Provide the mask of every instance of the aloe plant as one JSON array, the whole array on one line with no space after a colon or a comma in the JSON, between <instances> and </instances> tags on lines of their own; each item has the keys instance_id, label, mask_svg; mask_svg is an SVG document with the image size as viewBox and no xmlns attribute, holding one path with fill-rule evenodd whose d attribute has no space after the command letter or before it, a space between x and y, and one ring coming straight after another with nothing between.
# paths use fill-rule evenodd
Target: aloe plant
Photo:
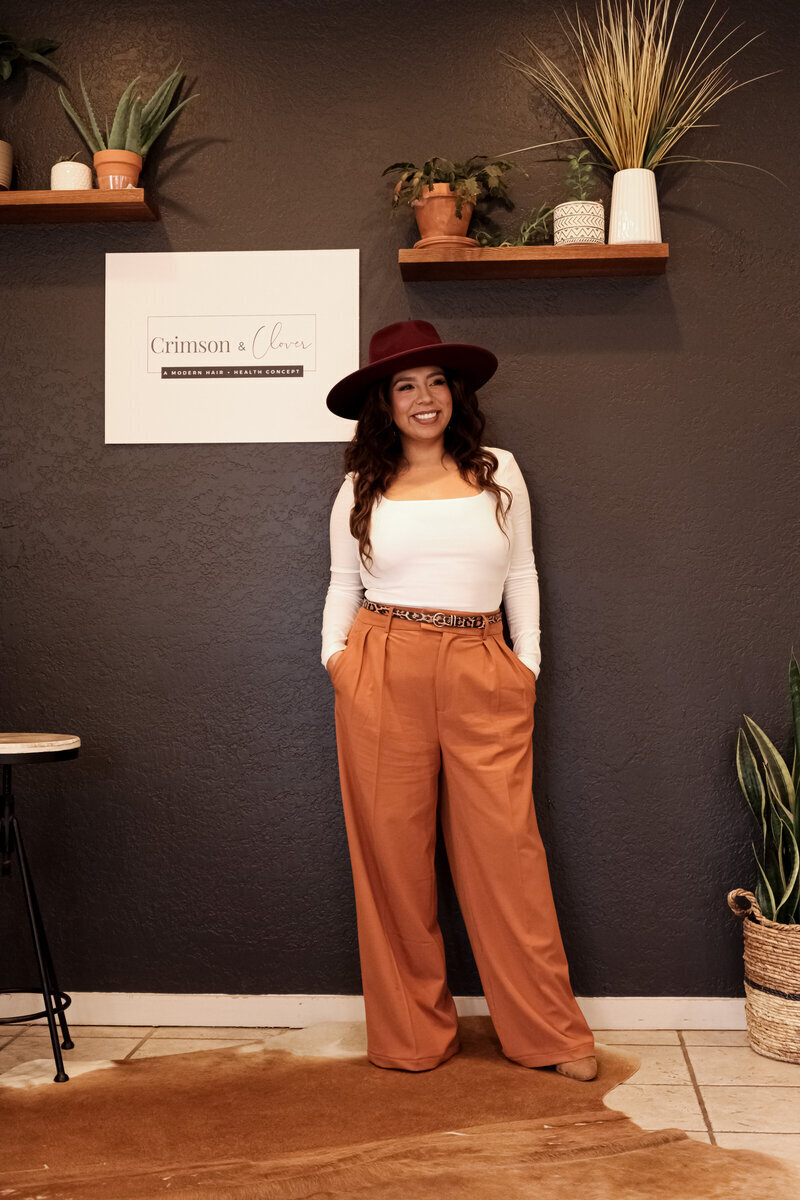
<instances>
[{"instance_id":1,"label":"aloe plant","mask_svg":"<svg viewBox=\"0 0 800 1200\"><path fill-rule=\"evenodd\" d=\"M62 89L58 89L62 104L88 146L95 153L108 149L124 150L139 154L144 160L153 143L184 105L194 98L196 94L183 99L169 114L167 110L183 77L176 66L170 74L157 88L146 103L134 90L141 76L137 76L126 88L117 105L110 132L106 121L105 138L100 129L80 72L80 84L89 120L88 128L67 99Z\"/></svg>"},{"instance_id":2,"label":"aloe plant","mask_svg":"<svg viewBox=\"0 0 800 1200\"><path fill-rule=\"evenodd\" d=\"M744 720L762 761L757 762L745 730L739 727L736 754L737 773L742 790L757 827L757 842L752 842L758 873L755 895L765 916L777 922L791 924L800 923L800 668L792 651L789 668L789 686L793 725L793 764L790 772L784 759L762 729L745 714Z\"/></svg>"}]
</instances>

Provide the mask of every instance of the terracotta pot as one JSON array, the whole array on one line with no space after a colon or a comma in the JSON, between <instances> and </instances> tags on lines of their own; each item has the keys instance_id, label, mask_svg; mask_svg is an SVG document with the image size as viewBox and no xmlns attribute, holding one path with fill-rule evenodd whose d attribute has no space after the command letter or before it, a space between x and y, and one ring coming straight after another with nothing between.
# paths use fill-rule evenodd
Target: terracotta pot
<instances>
[{"instance_id":1,"label":"terracotta pot","mask_svg":"<svg viewBox=\"0 0 800 1200\"><path fill-rule=\"evenodd\" d=\"M421 238L414 244L415 248L435 244L461 246L478 246L476 239L465 236L473 213L474 205L466 200L462 204L460 219L455 216L456 199L455 192L451 191L449 183L434 183L432 191L425 189L421 198L410 203L414 210Z\"/></svg>"},{"instance_id":2,"label":"terracotta pot","mask_svg":"<svg viewBox=\"0 0 800 1200\"><path fill-rule=\"evenodd\" d=\"M605 217L603 205L600 201L569 201L556 205L554 211L554 244L559 245L591 243L605 243Z\"/></svg>"},{"instance_id":3,"label":"terracotta pot","mask_svg":"<svg viewBox=\"0 0 800 1200\"><path fill-rule=\"evenodd\" d=\"M4 141L0 141L0 190L7 190L10 188L13 169L13 152L11 144Z\"/></svg>"},{"instance_id":4,"label":"terracotta pot","mask_svg":"<svg viewBox=\"0 0 800 1200\"><path fill-rule=\"evenodd\" d=\"M113 149L96 152L93 159L98 181L98 188L104 190L112 190L123 189L129 186L136 188L143 161L142 156L133 152L122 150Z\"/></svg>"}]
</instances>

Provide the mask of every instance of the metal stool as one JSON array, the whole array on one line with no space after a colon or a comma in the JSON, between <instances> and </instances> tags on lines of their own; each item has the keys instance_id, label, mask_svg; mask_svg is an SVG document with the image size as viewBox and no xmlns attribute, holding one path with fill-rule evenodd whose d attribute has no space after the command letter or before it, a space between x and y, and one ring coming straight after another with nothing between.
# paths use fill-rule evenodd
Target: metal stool
<instances>
[{"instance_id":1,"label":"metal stool","mask_svg":"<svg viewBox=\"0 0 800 1200\"><path fill-rule=\"evenodd\" d=\"M0 826L0 870L3 876L11 875L11 859L16 856L20 872L40 976L44 1009L36 1013L0 1018L1 1025L47 1018L57 1072L53 1081L64 1082L69 1078L64 1069L61 1049L72 1049L73 1045L64 1012L71 1002L71 997L59 989L41 916L14 808L14 800L11 789L11 769L14 764L76 758L80 745L80 738L72 735L21 733L0 733L0 763L2 767L2 822ZM57 1013L64 1041L60 1047L55 1018ZM26 992L23 988L3 989L0 983L0 989L10 993Z\"/></svg>"}]
</instances>

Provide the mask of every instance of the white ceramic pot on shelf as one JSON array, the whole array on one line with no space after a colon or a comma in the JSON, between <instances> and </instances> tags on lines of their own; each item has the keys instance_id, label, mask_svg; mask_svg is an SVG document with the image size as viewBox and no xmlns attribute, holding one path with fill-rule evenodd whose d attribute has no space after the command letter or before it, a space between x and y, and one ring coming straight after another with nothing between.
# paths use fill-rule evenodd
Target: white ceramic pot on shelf
<instances>
[{"instance_id":1,"label":"white ceramic pot on shelf","mask_svg":"<svg viewBox=\"0 0 800 1200\"><path fill-rule=\"evenodd\" d=\"M554 245L561 245L591 243L605 244L605 216L603 204L598 201L577 201L566 202L556 205L553 212L554 232Z\"/></svg>"},{"instance_id":2,"label":"white ceramic pot on shelf","mask_svg":"<svg viewBox=\"0 0 800 1200\"><path fill-rule=\"evenodd\" d=\"M92 168L86 164L75 161L62 161L53 165L51 169L51 179L50 186L51 190L92 190Z\"/></svg>"},{"instance_id":3,"label":"white ceramic pot on shelf","mask_svg":"<svg viewBox=\"0 0 800 1200\"><path fill-rule=\"evenodd\" d=\"M653 170L644 168L628 168L616 172L613 177L608 240L608 244L641 243L661 243L662 239L655 176Z\"/></svg>"}]
</instances>

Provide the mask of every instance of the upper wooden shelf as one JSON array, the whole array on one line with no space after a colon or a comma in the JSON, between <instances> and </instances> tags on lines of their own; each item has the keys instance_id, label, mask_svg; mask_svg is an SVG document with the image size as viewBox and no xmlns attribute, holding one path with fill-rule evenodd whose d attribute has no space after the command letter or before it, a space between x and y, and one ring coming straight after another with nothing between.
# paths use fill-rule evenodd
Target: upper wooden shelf
<instances>
[{"instance_id":1,"label":"upper wooden shelf","mask_svg":"<svg viewBox=\"0 0 800 1200\"><path fill-rule=\"evenodd\" d=\"M668 243L629 243L625 244L575 244L566 246L490 247L431 247L400 249L398 259L403 279L409 281L484 280L591 276L650 275L664 274L669 254Z\"/></svg>"},{"instance_id":2,"label":"upper wooden shelf","mask_svg":"<svg viewBox=\"0 0 800 1200\"><path fill-rule=\"evenodd\" d=\"M113 221L152 221L158 219L158 209L154 202L146 197L143 187L134 189L104 190L99 189L72 191L33 190L29 191L16 190L0 191L0 223L86 222Z\"/></svg>"}]
</instances>

